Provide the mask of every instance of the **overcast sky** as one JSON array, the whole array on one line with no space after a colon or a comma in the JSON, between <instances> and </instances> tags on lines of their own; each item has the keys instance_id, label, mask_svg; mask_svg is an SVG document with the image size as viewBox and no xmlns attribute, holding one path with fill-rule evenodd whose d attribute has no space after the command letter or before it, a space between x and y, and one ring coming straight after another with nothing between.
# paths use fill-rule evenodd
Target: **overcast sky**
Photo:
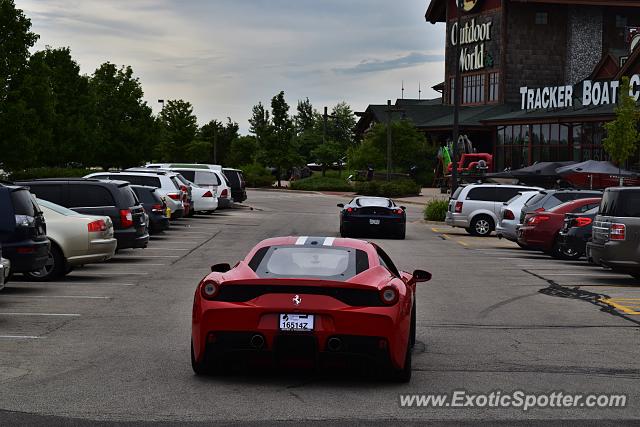
<instances>
[{"instance_id":1,"label":"overcast sky","mask_svg":"<svg viewBox=\"0 0 640 427\"><path fill-rule=\"evenodd\" d=\"M444 79L444 27L431 25L423 20L428 0L102 0L16 0L16 4L32 21L33 30L41 36L36 48L69 46L83 73L91 74L102 62L131 65L142 84L146 100L156 113L159 109L158 99L185 99L193 104L200 124L229 116L240 124L242 132L246 132L252 105L260 101L268 105L273 95L283 89L293 110L298 100L308 97L317 109L345 100L358 112L371 103L383 103L400 97L402 79L405 85L405 98L418 98L418 82L422 83L423 99L439 95L430 88Z\"/></svg>"}]
</instances>

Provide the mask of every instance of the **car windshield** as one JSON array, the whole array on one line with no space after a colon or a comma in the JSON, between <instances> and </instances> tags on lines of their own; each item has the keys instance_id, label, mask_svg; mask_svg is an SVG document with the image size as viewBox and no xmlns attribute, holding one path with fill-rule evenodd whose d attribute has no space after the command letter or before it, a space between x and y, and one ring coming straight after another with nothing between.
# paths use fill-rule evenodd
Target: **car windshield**
<instances>
[{"instance_id":1,"label":"car windshield","mask_svg":"<svg viewBox=\"0 0 640 427\"><path fill-rule=\"evenodd\" d=\"M43 199L37 199L38 204L43 207L47 208L59 214L66 216L82 216L82 215L74 211L59 205Z\"/></svg>"},{"instance_id":2,"label":"car windshield","mask_svg":"<svg viewBox=\"0 0 640 427\"><path fill-rule=\"evenodd\" d=\"M391 207L392 205L391 200L383 198L358 198L356 201L357 205L363 207Z\"/></svg>"},{"instance_id":3,"label":"car windshield","mask_svg":"<svg viewBox=\"0 0 640 427\"><path fill-rule=\"evenodd\" d=\"M305 277L344 281L356 275L356 250L351 248L337 247L314 247L292 246L273 246L268 249L256 270L258 276L264 278L294 278Z\"/></svg>"}]
</instances>

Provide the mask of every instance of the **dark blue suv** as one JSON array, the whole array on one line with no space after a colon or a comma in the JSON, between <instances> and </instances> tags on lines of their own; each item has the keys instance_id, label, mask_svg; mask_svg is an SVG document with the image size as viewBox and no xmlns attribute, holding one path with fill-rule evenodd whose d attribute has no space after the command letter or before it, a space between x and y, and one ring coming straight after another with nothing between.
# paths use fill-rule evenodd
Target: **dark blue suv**
<instances>
[{"instance_id":1,"label":"dark blue suv","mask_svg":"<svg viewBox=\"0 0 640 427\"><path fill-rule=\"evenodd\" d=\"M2 247L2 255L11 262L11 273L18 273L29 272L43 268L48 259L50 243L46 235L46 226L44 217L35 199L26 187L0 184L0 243Z\"/></svg>"}]
</instances>

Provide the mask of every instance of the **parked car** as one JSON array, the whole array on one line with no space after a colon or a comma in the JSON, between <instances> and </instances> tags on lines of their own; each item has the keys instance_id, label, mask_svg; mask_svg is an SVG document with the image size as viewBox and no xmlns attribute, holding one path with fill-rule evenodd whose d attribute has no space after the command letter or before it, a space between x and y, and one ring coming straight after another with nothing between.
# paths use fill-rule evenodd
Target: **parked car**
<instances>
[{"instance_id":1,"label":"parked car","mask_svg":"<svg viewBox=\"0 0 640 427\"><path fill-rule=\"evenodd\" d=\"M0 291L4 288L9 279L11 272L11 262L7 259L2 257L2 247L0 244Z\"/></svg>"},{"instance_id":2,"label":"parked car","mask_svg":"<svg viewBox=\"0 0 640 427\"><path fill-rule=\"evenodd\" d=\"M0 185L0 242L3 252L3 257L11 261L11 273L23 273L42 268L47 263L50 243L46 235L46 223L41 210L26 187L17 185Z\"/></svg>"},{"instance_id":3,"label":"parked car","mask_svg":"<svg viewBox=\"0 0 640 427\"><path fill-rule=\"evenodd\" d=\"M233 203L231 186L228 180L221 170L207 168L173 167L168 169L179 173L188 180L196 184L197 186L206 188L216 193L218 197L218 208L229 208Z\"/></svg>"},{"instance_id":4,"label":"parked car","mask_svg":"<svg viewBox=\"0 0 640 427\"><path fill-rule=\"evenodd\" d=\"M94 216L81 214L48 201L39 199L38 203L42 210L47 224L47 236L51 242L47 263L41 269L24 273L27 278L34 281L48 281L56 279L70 273L75 267L87 264L104 262L114 256L117 245L117 241L114 237L113 223L108 216Z\"/></svg>"},{"instance_id":5,"label":"parked car","mask_svg":"<svg viewBox=\"0 0 640 427\"><path fill-rule=\"evenodd\" d=\"M40 199L43 199L86 215L109 216L112 221L118 250L128 248L145 248L149 242L149 237L144 210L128 182L116 180L55 178L20 182L25 185Z\"/></svg>"},{"instance_id":6,"label":"parked car","mask_svg":"<svg viewBox=\"0 0 640 427\"><path fill-rule=\"evenodd\" d=\"M182 168L168 168L179 174L191 183L194 203L194 208L196 212L204 212L211 213L217 209L219 205L218 194L222 191L223 183L218 174L210 169L181 167Z\"/></svg>"},{"instance_id":7,"label":"parked car","mask_svg":"<svg viewBox=\"0 0 640 427\"><path fill-rule=\"evenodd\" d=\"M517 243L517 228L519 224L520 213L522 208L526 202L538 193L538 191L522 191L508 201L503 203L503 205L498 216L498 223L496 227L496 234L499 238L503 238Z\"/></svg>"},{"instance_id":8,"label":"parked car","mask_svg":"<svg viewBox=\"0 0 640 427\"><path fill-rule=\"evenodd\" d=\"M238 169L227 168L223 168L223 173L228 180L230 184L231 188L231 193L232 199L236 202L241 203L247 199L246 186L246 182L242 170Z\"/></svg>"},{"instance_id":9,"label":"parked car","mask_svg":"<svg viewBox=\"0 0 640 427\"><path fill-rule=\"evenodd\" d=\"M166 176L173 182L175 187L179 190L179 197L173 192L168 194L170 198L177 201L182 204L183 210L183 216L191 216L192 199L191 198L191 189L189 184L181 181L178 177L179 173L166 169L133 168L129 168L122 173L131 173L135 172L141 174L147 174L147 176Z\"/></svg>"},{"instance_id":10,"label":"parked car","mask_svg":"<svg viewBox=\"0 0 640 427\"><path fill-rule=\"evenodd\" d=\"M640 245L638 238L640 231L640 187L614 187L605 190L593 227L592 240L587 243L587 251L591 260L595 263L623 273L629 274L636 278L640 279Z\"/></svg>"},{"instance_id":11,"label":"parked car","mask_svg":"<svg viewBox=\"0 0 640 427\"><path fill-rule=\"evenodd\" d=\"M587 198L569 201L554 207L548 210L535 212L527 214L523 223L518 230L518 242L527 247L533 249L540 250L556 257L561 257L559 237L559 232L564 224L564 215L568 213L583 213L596 207L600 204L600 198Z\"/></svg>"},{"instance_id":12,"label":"parked car","mask_svg":"<svg viewBox=\"0 0 640 427\"><path fill-rule=\"evenodd\" d=\"M560 190L541 190L539 194L528 200L524 207L522 208L520 216L520 224L524 224L525 215L537 211L549 210L554 207L566 202L579 199L596 197L598 198L602 197L602 192L595 190L564 189Z\"/></svg>"},{"instance_id":13,"label":"parked car","mask_svg":"<svg viewBox=\"0 0 640 427\"><path fill-rule=\"evenodd\" d=\"M144 172L105 172L95 173L85 176L85 178L119 180L128 182L134 185L148 186L157 188L157 192L163 197L168 207L171 211L170 215L171 219L177 219L184 216L184 210L181 191L177 181L171 179L168 173L158 171L154 175L145 170Z\"/></svg>"},{"instance_id":14,"label":"parked car","mask_svg":"<svg viewBox=\"0 0 640 427\"><path fill-rule=\"evenodd\" d=\"M133 185L131 187L136 194L149 218L150 224L149 233L157 233L168 229L170 225L170 218L171 214L164 197L160 195L156 187Z\"/></svg>"},{"instance_id":15,"label":"parked car","mask_svg":"<svg viewBox=\"0 0 640 427\"><path fill-rule=\"evenodd\" d=\"M569 213L565 215L563 228L559 232L560 253L563 258L568 259L578 259L585 255L587 243L591 240L593 223L600 207L597 207L583 213Z\"/></svg>"},{"instance_id":16,"label":"parked car","mask_svg":"<svg viewBox=\"0 0 640 427\"><path fill-rule=\"evenodd\" d=\"M220 165L209 164L189 163L150 163L143 166L147 168L162 169L170 169L179 168L177 169L186 168L205 169L214 170L222 172L222 166Z\"/></svg>"},{"instance_id":17,"label":"parked car","mask_svg":"<svg viewBox=\"0 0 640 427\"><path fill-rule=\"evenodd\" d=\"M376 197L356 197L345 205L341 203L336 206L341 207L340 216L340 233L341 237L346 237L358 235L366 235L383 233L399 239L404 239L406 232L406 215L404 207L396 205L394 201L388 198Z\"/></svg>"},{"instance_id":18,"label":"parked car","mask_svg":"<svg viewBox=\"0 0 640 427\"><path fill-rule=\"evenodd\" d=\"M471 184L457 189L451 198L446 216L446 223L451 226L464 228L471 234L478 236L488 236L493 232L498 221L498 216L503 203L511 199L519 193L525 191L539 190L538 188L513 185L489 184Z\"/></svg>"}]
</instances>

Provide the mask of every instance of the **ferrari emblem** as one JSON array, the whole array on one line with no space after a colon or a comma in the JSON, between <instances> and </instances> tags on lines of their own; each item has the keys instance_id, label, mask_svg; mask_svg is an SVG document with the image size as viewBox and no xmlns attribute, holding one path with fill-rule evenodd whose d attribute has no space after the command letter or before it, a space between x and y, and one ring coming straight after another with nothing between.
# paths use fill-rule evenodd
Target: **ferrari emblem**
<instances>
[{"instance_id":1,"label":"ferrari emblem","mask_svg":"<svg viewBox=\"0 0 640 427\"><path fill-rule=\"evenodd\" d=\"M292 300L295 305L300 305L302 301L302 300L299 295L295 295Z\"/></svg>"}]
</instances>

